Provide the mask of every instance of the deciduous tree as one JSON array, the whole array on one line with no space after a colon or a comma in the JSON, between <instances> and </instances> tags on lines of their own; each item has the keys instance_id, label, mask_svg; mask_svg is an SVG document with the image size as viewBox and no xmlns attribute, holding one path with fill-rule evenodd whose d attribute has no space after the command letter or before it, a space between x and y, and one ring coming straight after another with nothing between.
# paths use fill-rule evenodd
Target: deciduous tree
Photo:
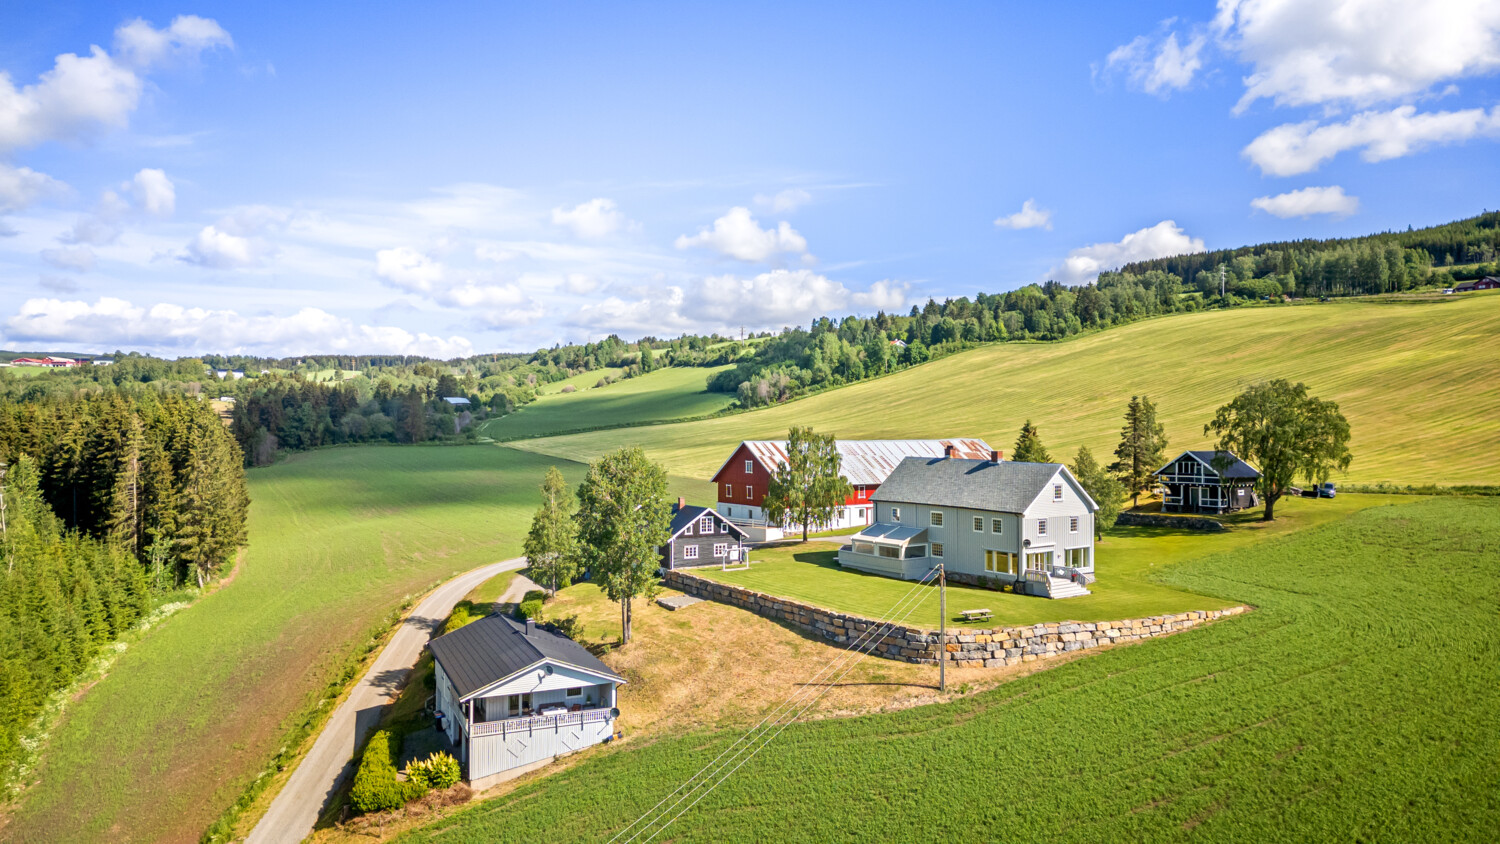
<instances>
[{"instance_id":1,"label":"deciduous tree","mask_svg":"<svg viewBox=\"0 0 1500 844\"><path fill-rule=\"evenodd\" d=\"M1088 448L1080 446L1070 470L1099 507L1094 515L1094 532L1096 540L1103 540L1103 532L1115 524L1120 513L1125 495L1125 489L1121 482L1099 465Z\"/></svg>"},{"instance_id":2,"label":"deciduous tree","mask_svg":"<svg viewBox=\"0 0 1500 844\"><path fill-rule=\"evenodd\" d=\"M533 576L555 593L560 586L567 586L577 572L577 526L573 520L574 500L569 496L566 482L557 467L550 467L541 486L543 502L534 514L523 549Z\"/></svg>"},{"instance_id":3,"label":"deciduous tree","mask_svg":"<svg viewBox=\"0 0 1500 844\"><path fill-rule=\"evenodd\" d=\"M1309 395L1305 384L1278 379L1248 387L1240 396L1218 410L1213 420L1205 426L1204 433L1218 435L1216 468L1227 469L1229 452L1258 466L1262 476L1257 483L1265 503L1264 520L1273 520L1275 503L1299 476L1313 483L1325 482L1334 470L1345 471L1353 458L1347 447L1350 436L1350 426L1335 402L1321 400Z\"/></svg>"},{"instance_id":4,"label":"deciduous tree","mask_svg":"<svg viewBox=\"0 0 1500 844\"><path fill-rule=\"evenodd\" d=\"M853 489L840 473L840 459L833 434L819 435L809 427L793 427L789 433L786 449L787 459L772 475L761 507L771 523L780 526L799 523L802 528L802 541L807 542L810 525L826 525L832 522L835 510L846 502Z\"/></svg>"},{"instance_id":5,"label":"deciduous tree","mask_svg":"<svg viewBox=\"0 0 1500 844\"><path fill-rule=\"evenodd\" d=\"M632 600L656 592L655 572L660 564L659 548L669 537L670 514L664 469L647 458L639 446L631 446L606 455L591 464L587 475L578 488L579 509L574 518L578 525L579 561L591 571L609 598L621 605L622 644L631 640Z\"/></svg>"}]
</instances>

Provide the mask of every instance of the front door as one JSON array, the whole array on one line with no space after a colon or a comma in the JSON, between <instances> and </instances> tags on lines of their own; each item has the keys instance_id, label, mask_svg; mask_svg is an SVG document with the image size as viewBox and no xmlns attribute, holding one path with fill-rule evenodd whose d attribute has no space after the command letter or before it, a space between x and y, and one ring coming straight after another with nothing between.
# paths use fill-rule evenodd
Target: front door
<instances>
[{"instance_id":1,"label":"front door","mask_svg":"<svg viewBox=\"0 0 1500 844\"><path fill-rule=\"evenodd\" d=\"M1189 487L1188 492L1188 508L1190 512L1199 512L1201 489L1197 487Z\"/></svg>"}]
</instances>

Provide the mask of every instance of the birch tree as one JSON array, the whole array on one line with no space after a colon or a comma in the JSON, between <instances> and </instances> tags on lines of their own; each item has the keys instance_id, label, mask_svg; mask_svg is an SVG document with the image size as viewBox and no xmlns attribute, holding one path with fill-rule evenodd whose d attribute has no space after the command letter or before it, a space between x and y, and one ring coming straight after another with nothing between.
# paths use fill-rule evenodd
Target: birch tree
<instances>
[{"instance_id":1,"label":"birch tree","mask_svg":"<svg viewBox=\"0 0 1500 844\"><path fill-rule=\"evenodd\" d=\"M840 459L833 434L819 435L809 427L794 427L789 431L785 462L772 474L762 508L771 523L778 526L801 524L803 543L808 540L810 524L826 525L832 522L835 510L846 503L853 489L840 472Z\"/></svg>"},{"instance_id":2,"label":"birch tree","mask_svg":"<svg viewBox=\"0 0 1500 844\"><path fill-rule=\"evenodd\" d=\"M638 597L649 597L656 592L656 571L660 564L659 547L668 541L671 515L664 469L647 458L639 446L630 446L606 455L593 463L577 492L580 506L575 516L579 538L578 560L590 569L610 600L619 602L621 608L622 644L628 644L632 635L632 601Z\"/></svg>"},{"instance_id":3,"label":"birch tree","mask_svg":"<svg viewBox=\"0 0 1500 844\"><path fill-rule=\"evenodd\" d=\"M541 487L543 502L534 515L523 549L533 576L548 586L550 593L555 594L560 585L567 586L578 572L577 547L577 526L574 520L574 503L568 492L567 484L560 471L555 466L549 468Z\"/></svg>"}]
</instances>

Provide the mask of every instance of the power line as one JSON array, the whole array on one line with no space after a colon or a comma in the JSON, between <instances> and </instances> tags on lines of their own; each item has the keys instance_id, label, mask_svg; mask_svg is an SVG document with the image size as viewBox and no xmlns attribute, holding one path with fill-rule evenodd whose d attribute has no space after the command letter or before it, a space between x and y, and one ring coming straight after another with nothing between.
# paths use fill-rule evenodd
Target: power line
<instances>
[{"instance_id":1,"label":"power line","mask_svg":"<svg viewBox=\"0 0 1500 844\"><path fill-rule=\"evenodd\" d=\"M788 726L803 715L858 663L890 629L910 616L921 604L924 598L920 593L937 572L934 568L890 608L886 615L902 614L899 619L873 624L851 644L846 652L837 656L744 735L706 766L680 785L660 802L619 832L611 840L611 844L631 829L653 815L658 815L625 841L630 844L647 832L647 843L724 781L772 741ZM788 719L782 721L783 714L800 705L799 699L811 691L813 685L829 671L843 671ZM715 781L657 829L652 830L664 817L715 777ZM685 789L684 793L658 814L664 804ZM741 760L727 774L718 775L737 759ZM762 731L768 721L774 723ZM761 739L767 733L770 738Z\"/></svg>"}]
</instances>

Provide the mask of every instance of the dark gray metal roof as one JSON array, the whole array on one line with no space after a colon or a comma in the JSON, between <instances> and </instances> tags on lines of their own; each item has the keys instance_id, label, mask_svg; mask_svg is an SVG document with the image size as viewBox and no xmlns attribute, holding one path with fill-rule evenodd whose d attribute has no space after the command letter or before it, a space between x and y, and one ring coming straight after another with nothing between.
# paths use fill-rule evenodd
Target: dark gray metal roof
<instances>
[{"instance_id":1,"label":"dark gray metal roof","mask_svg":"<svg viewBox=\"0 0 1500 844\"><path fill-rule=\"evenodd\" d=\"M873 495L876 502L907 503L1013 513L1022 513L1041 493L1054 476L1061 470L1093 512L1097 507L1062 464L1050 463L999 462L953 458L910 458L902 461Z\"/></svg>"},{"instance_id":2,"label":"dark gray metal roof","mask_svg":"<svg viewBox=\"0 0 1500 844\"><path fill-rule=\"evenodd\" d=\"M672 520L670 524L670 539L675 539L686 527L695 522L703 515L708 514L727 527L735 534L741 538L745 538L749 535L742 529L711 508L694 505L688 505L680 507L674 505Z\"/></svg>"},{"instance_id":3,"label":"dark gray metal roof","mask_svg":"<svg viewBox=\"0 0 1500 844\"><path fill-rule=\"evenodd\" d=\"M502 615L491 615L430 641L428 645L461 698L542 661L546 660L614 678L620 683L625 679L596 658L580 645L565 637L538 627L528 636L524 624Z\"/></svg>"},{"instance_id":4,"label":"dark gray metal roof","mask_svg":"<svg viewBox=\"0 0 1500 844\"><path fill-rule=\"evenodd\" d=\"M1224 452L1233 460L1227 469L1220 473L1224 479L1257 479L1261 477L1261 473L1252 466L1236 456L1231 452ZM1216 469L1213 461L1218 452L1211 450L1190 450L1184 453L1189 454L1201 461L1211 469ZM1159 469L1157 473L1163 472L1180 458L1181 454L1166 465Z\"/></svg>"}]
</instances>

